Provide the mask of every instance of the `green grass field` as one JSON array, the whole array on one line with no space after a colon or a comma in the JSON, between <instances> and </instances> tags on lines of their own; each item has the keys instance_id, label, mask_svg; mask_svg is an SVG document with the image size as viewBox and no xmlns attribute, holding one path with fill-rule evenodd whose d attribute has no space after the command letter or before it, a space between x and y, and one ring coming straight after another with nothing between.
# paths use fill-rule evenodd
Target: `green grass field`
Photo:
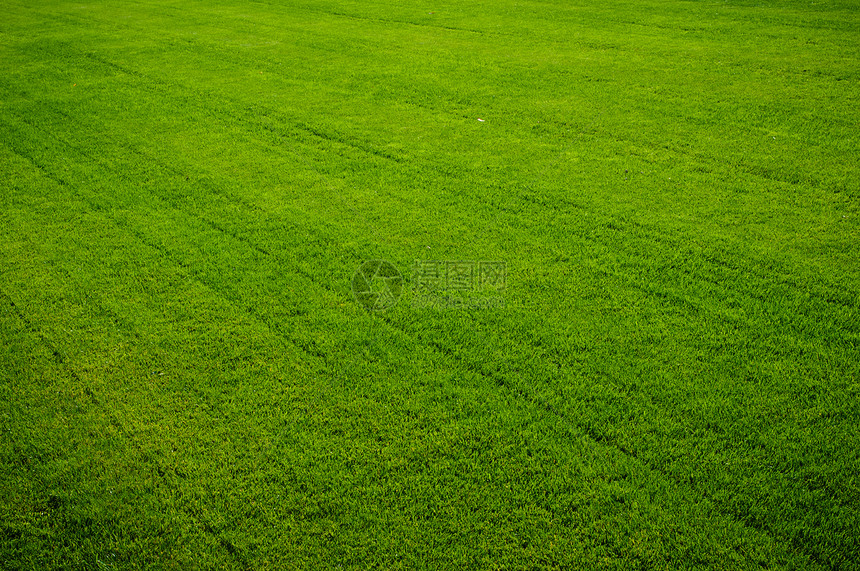
<instances>
[{"instance_id":1,"label":"green grass field","mask_svg":"<svg viewBox=\"0 0 860 571\"><path fill-rule=\"evenodd\" d=\"M781 1L571 0L376 0L144 0L139 2L3 0L0 17L0 569L859 569L860 557L860 7L855 0ZM498 261L507 267L501 304L452 308L418 303L416 261ZM367 260L388 260L402 275L402 297L389 311L367 311L351 290L356 271Z\"/></svg>"}]
</instances>

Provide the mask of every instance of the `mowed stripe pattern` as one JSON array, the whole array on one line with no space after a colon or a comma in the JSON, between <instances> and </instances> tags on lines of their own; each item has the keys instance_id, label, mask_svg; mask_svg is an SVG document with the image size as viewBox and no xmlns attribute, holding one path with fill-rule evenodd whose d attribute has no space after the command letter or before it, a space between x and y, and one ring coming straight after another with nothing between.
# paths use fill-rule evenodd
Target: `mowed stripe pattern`
<instances>
[{"instance_id":1,"label":"mowed stripe pattern","mask_svg":"<svg viewBox=\"0 0 860 571\"><path fill-rule=\"evenodd\" d=\"M0 557L5 565L28 567L422 568L618 568L737 567L849 568L859 559L860 269L858 262L858 18L851 3L569 2L418 3L346 2L13 2L0 7L0 170L0 337L3 505ZM505 260L509 271L504 308L441 311L410 306L408 294L392 312L371 316L351 298L350 278L366 259L388 259L409 279L414 260Z\"/></svg>"}]
</instances>

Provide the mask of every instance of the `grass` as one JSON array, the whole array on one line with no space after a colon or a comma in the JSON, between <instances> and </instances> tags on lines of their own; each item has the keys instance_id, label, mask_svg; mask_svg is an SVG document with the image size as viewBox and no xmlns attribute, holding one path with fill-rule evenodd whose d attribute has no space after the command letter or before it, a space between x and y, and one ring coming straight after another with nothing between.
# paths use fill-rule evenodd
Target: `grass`
<instances>
[{"instance_id":1,"label":"grass","mask_svg":"<svg viewBox=\"0 0 860 571\"><path fill-rule=\"evenodd\" d=\"M77 3L7 0L0 9L0 477L0 566L11 569L344 568L854 569L860 561L860 253L860 163L858 159L860 22L854 2L636 1L357 2L169 1ZM414 260L500 260L508 264L503 306L448 310L411 304ZM350 282L364 260L387 259L404 274L404 296L390 312L369 312L352 297Z\"/></svg>"}]
</instances>

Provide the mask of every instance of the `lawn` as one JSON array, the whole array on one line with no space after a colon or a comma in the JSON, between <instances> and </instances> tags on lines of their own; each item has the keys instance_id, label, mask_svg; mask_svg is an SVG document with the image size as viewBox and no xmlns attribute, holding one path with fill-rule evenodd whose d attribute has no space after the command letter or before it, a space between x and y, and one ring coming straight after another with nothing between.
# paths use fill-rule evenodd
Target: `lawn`
<instances>
[{"instance_id":1,"label":"lawn","mask_svg":"<svg viewBox=\"0 0 860 571\"><path fill-rule=\"evenodd\" d=\"M855 0L794 1L560 0L298 0L166 0L120 1L3 0L0 17L0 569L859 569L860 559L860 11Z\"/></svg>"}]
</instances>

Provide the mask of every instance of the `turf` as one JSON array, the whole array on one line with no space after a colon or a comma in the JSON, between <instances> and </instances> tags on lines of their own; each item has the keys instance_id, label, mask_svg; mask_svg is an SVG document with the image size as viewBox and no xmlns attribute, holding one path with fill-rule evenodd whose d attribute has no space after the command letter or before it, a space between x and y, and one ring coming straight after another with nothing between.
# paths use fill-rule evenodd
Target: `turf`
<instances>
[{"instance_id":1,"label":"turf","mask_svg":"<svg viewBox=\"0 0 860 571\"><path fill-rule=\"evenodd\" d=\"M91 3L6 0L0 7L0 554L0 567L11 569L694 569L853 569L860 565L860 104L860 15L855 2L612 0L454 2L166 0ZM504 304L450 308L415 304L415 261L505 261ZM403 295L393 310L369 311L350 291L355 273L367 260L387 260L403 274Z\"/></svg>"}]
</instances>

